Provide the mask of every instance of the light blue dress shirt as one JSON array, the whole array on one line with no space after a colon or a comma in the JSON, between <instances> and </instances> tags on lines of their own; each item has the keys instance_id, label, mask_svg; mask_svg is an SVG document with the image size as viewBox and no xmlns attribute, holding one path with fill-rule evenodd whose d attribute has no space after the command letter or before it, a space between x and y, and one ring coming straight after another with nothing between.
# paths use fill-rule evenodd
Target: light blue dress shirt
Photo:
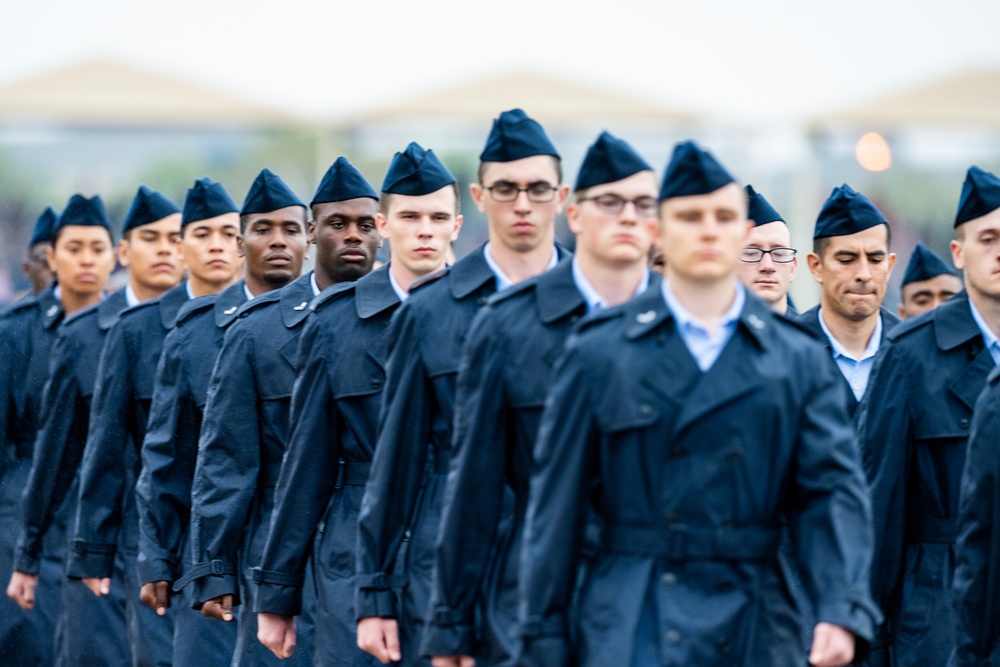
<instances>
[{"instance_id":1,"label":"light blue dress shirt","mask_svg":"<svg viewBox=\"0 0 1000 667\"><path fill-rule=\"evenodd\" d=\"M396 294L400 301L400 302L404 302L408 297L408 292L402 288L396 280L390 267L389 271L388 269L390 283L393 290Z\"/></svg>"},{"instance_id":2,"label":"light blue dress shirt","mask_svg":"<svg viewBox=\"0 0 1000 667\"><path fill-rule=\"evenodd\" d=\"M499 292L511 287L514 283L494 260L491 256L490 251L491 243L487 242L483 249L485 260L490 269L495 276L497 285L497 291ZM545 270L555 267L558 262L558 252L553 245L552 252L552 256Z\"/></svg>"},{"instance_id":3,"label":"light blue dress shirt","mask_svg":"<svg viewBox=\"0 0 1000 667\"><path fill-rule=\"evenodd\" d=\"M860 401L867 387L876 356L880 347L883 323L880 314L877 320L876 327L860 360L854 359L842 344L833 336L824 321L822 307L818 312L820 326L830 343L834 359L838 367L848 382L856 399Z\"/></svg>"},{"instance_id":4,"label":"light blue dress shirt","mask_svg":"<svg viewBox=\"0 0 1000 667\"><path fill-rule=\"evenodd\" d=\"M665 279L662 283L662 293L667 306L676 320L681 337L703 373L711 368L734 333L746 299L745 288L741 283L736 283L736 295L732 304L723 316L721 322L713 334L687 310L683 306L671 289L668 283Z\"/></svg>"},{"instance_id":5,"label":"light blue dress shirt","mask_svg":"<svg viewBox=\"0 0 1000 667\"><path fill-rule=\"evenodd\" d=\"M997 336L987 324L984 318L973 303L969 298L969 303L973 318L981 332L986 347L989 351L994 360L995 364L1000 365L1000 341Z\"/></svg>"},{"instance_id":6,"label":"light blue dress shirt","mask_svg":"<svg viewBox=\"0 0 1000 667\"><path fill-rule=\"evenodd\" d=\"M586 302L588 315L607 307L603 299L583 273L579 266L578 260L575 256L572 262L572 273L575 284ZM649 284L649 271L646 269L640 282L632 296L639 294L645 291Z\"/></svg>"}]
</instances>

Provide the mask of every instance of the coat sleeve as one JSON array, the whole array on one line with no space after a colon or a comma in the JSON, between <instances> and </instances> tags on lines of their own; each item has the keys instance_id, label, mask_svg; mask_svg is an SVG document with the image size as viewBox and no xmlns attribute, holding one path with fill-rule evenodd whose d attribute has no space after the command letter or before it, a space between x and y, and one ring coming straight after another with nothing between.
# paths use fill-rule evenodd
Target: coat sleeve
<instances>
[{"instance_id":1,"label":"coat sleeve","mask_svg":"<svg viewBox=\"0 0 1000 667\"><path fill-rule=\"evenodd\" d=\"M302 591L306 568L318 526L334 491L334 475L339 459L339 422L330 381L329 357L324 351L332 348L334 342L312 318L306 324L299 343L297 375L291 406L291 432L277 484L275 506L261 564L255 611L297 616L302 610Z\"/></svg>"},{"instance_id":2,"label":"coat sleeve","mask_svg":"<svg viewBox=\"0 0 1000 667\"><path fill-rule=\"evenodd\" d=\"M239 547L257 484L260 462L260 430L258 378L253 365L253 335L249 319L240 319L227 331L211 377L198 447L197 462L192 489L191 536L193 568L221 561L226 572L201 575L195 578L194 599L196 605L227 594L234 596L234 603L239 603Z\"/></svg>"},{"instance_id":3,"label":"coat sleeve","mask_svg":"<svg viewBox=\"0 0 1000 667\"><path fill-rule=\"evenodd\" d=\"M996 664L1000 654L997 647L1000 636L1000 382L994 381L981 395L975 408L966 461L961 485L960 512L961 529L956 546L956 566L953 586L956 611L956 644L949 667L977 667Z\"/></svg>"},{"instance_id":4,"label":"coat sleeve","mask_svg":"<svg viewBox=\"0 0 1000 667\"><path fill-rule=\"evenodd\" d=\"M82 454L79 447L75 447L71 433L75 424L87 420L87 406L73 368L82 348L71 336L59 335L54 345L49 375L44 391L40 419L42 426L37 435L31 470L22 497L23 522L21 535L15 553L14 570L37 575L43 539L64 499L76 473Z\"/></svg>"},{"instance_id":5,"label":"coat sleeve","mask_svg":"<svg viewBox=\"0 0 1000 667\"><path fill-rule=\"evenodd\" d=\"M855 433L851 427L837 370L823 358L824 352L816 348L809 367L815 370L813 382L802 402L799 419L795 427L798 434L795 451L795 475L790 489L789 523L807 590L813 594L817 621L830 623L851 630L866 648L881 618L869 595L869 585L873 543L872 516L867 483L860 464Z\"/></svg>"},{"instance_id":6,"label":"coat sleeve","mask_svg":"<svg viewBox=\"0 0 1000 667\"><path fill-rule=\"evenodd\" d=\"M185 365L186 336L183 329L175 329L167 335L158 366L146 434L141 450L142 468L136 490L136 504L140 524L139 551L137 565L141 583L160 581L175 581L179 575L182 561L181 547L187 530L190 508L190 481L193 473L194 457L184 454L195 449L200 425L200 418L192 398Z\"/></svg>"},{"instance_id":7,"label":"coat sleeve","mask_svg":"<svg viewBox=\"0 0 1000 667\"><path fill-rule=\"evenodd\" d=\"M418 318L406 302L394 315L390 337L394 345L389 355L379 433L370 476L359 513L355 608L356 619L375 617L394 618L398 616L393 590L406 584L401 575L393 575L397 555L416 508L426 471L430 438L433 389L420 353L420 345L423 335Z\"/></svg>"},{"instance_id":8,"label":"coat sleeve","mask_svg":"<svg viewBox=\"0 0 1000 667\"><path fill-rule=\"evenodd\" d=\"M909 361L901 348L889 341L880 351L868 389L859 407L857 428L863 465L870 487L874 532L874 549L871 572L871 590L875 603L883 611L885 623L875 639L875 647L885 646L889 641L894 610L898 602L903 572L905 529L907 521L905 497L910 460L909 443L911 428L910 407L913 403L912 388L920 379L913 376L912 370L921 366Z\"/></svg>"},{"instance_id":9,"label":"coat sleeve","mask_svg":"<svg viewBox=\"0 0 1000 667\"><path fill-rule=\"evenodd\" d=\"M588 371L591 364L571 337L566 353L555 369L554 381L541 418L529 496L520 561L519 597L521 602L519 620L522 643L519 664L531 667L536 665L557 666L568 664L570 652L569 625L570 608L587 517L587 493L591 486L601 436L596 413L596 403L591 395L593 379Z\"/></svg>"},{"instance_id":10,"label":"coat sleeve","mask_svg":"<svg viewBox=\"0 0 1000 667\"><path fill-rule=\"evenodd\" d=\"M82 460L75 528L67 569L71 577L111 577L121 523L127 473L125 466L130 404L133 399L132 372L121 322L117 322L110 330L105 341L98 370L98 379L91 407L87 441Z\"/></svg>"},{"instance_id":11,"label":"coat sleeve","mask_svg":"<svg viewBox=\"0 0 1000 667\"><path fill-rule=\"evenodd\" d=\"M426 655L474 655L474 622L475 604L496 538L504 491L508 443L505 380L507 353L487 308L477 316L465 345L458 378L455 433L443 511L437 542L430 617L425 631L422 653Z\"/></svg>"},{"instance_id":12,"label":"coat sleeve","mask_svg":"<svg viewBox=\"0 0 1000 667\"><path fill-rule=\"evenodd\" d=\"M14 357L14 347L10 332L11 325L9 319L0 319L0 479L2 481L5 467L8 463L8 430L10 426L10 418L14 403L12 394L11 369L15 362Z\"/></svg>"}]
</instances>

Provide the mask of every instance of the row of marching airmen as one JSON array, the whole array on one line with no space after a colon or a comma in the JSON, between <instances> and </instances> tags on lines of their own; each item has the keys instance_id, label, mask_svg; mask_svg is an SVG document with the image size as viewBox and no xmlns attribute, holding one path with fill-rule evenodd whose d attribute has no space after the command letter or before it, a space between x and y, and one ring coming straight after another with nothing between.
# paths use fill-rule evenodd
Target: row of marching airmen
<instances>
[{"instance_id":1,"label":"row of marching airmen","mask_svg":"<svg viewBox=\"0 0 1000 667\"><path fill-rule=\"evenodd\" d=\"M462 225L456 179L431 151L413 143L394 157L379 192L342 156L327 171L308 206L272 171L262 170L239 207L220 183L198 179L179 208L159 192L140 187L115 248L101 198L74 195L59 215L47 210L37 224L25 268L37 290L0 317L0 567L12 573L0 611L0 664L82 666L344 665L525 666L1000 666L1000 177L972 166L961 189L950 252L958 273L922 246L907 266L899 318L881 307L895 260L888 219L862 194L845 185L835 188L817 216L807 268L821 288L820 306L799 315L786 294L798 263L787 225L766 199L692 141L677 144L662 177L624 141L605 132L590 146L571 190L564 182L559 154L538 122L515 108L494 120L470 196L489 221L489 241L450 266L446 259ZM565 208L574 252L554 241L554 220ZM116 260L129 271L125 288L103 293ZM373 270L384 241L389 261ZM316 269L301 274L310 249Z\"/></svg>"}]
</instances>

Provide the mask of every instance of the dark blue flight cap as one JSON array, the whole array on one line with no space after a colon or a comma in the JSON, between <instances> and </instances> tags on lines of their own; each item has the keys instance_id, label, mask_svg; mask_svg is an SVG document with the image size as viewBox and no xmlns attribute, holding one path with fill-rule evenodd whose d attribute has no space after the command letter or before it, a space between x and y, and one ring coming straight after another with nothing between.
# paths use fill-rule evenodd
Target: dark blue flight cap
<instances>
[{"instance_id":1,"label":"dark blue flight cap","mask_svg":"<svg viewBox=\"0 0 1000 667\"><path fill-rule=\"evenodd\" d=\"M615 137L604 130L586 152L573 190L578 191L598 185L616 182L643 171L653 171L652 167L625 141Z\"/></svg>"},{"instance_id":2,"label":"dark blue flight cap","mask_svg":"<svg viewBox=\"0 0 1000 667\"><path fill-rule=\"evenodd\" d=\"M715 158L711 153L703 150L692 141L687 141L676 144L671 159L666 168L659 196L660 202L669 198L708 194L736 181L733 177Z\"/></svg>"},{"instance_id":3,"label":"dark blue flight cap","mask_svg":"<svg viewBox=\"0 0 1000 667\"><path fill-rule=\"evenodd\" d=\"M919 242L913 251L906 269L902 283L903 287L908 284L932 279L940 275L957 275L938 255Z\"/></svg>"},{"instance_id":4,"label":"dark blue flight cap","mask_svg":"<svg viewBox=\"0 0 1000 667\"><path fill-rule=\"evenodd\" d=\"M425 150L415 142L411 142L403 153L397 152L390 165L382 185L382 192L410 196L420 196L432 193L456 182L455 178L439 160L431 150Z\"/></svg>"},{"instance_id":5,"label":"dark blue flight cap","mask_svg":"<svg viewBox=\"0 0 1000 667\"><path fill-rule=\"evenodd\" d=\"M744 187L748 200L748 218L754 222L755 226L759 226L773 222L785 222L783 218L759 192L755 191L753 187L749 184Z\"/></svg>"},{"instance_id":6,"label":"dark blue flight cap","mask_svg":"<svg viewBox=\"0 0 1000 667\"><path fill-rule=\"evenodd\" d=\"M43 212L36 221L33 231L28 244L29 248L40 243L51 243L53 239L55 230L58 224L58 217L55 211L50 205Z\"/></svg>"},{"instance_id":7,"label":"dark blue flight cap","mask_svg":"<svg viewBox=\"0 0 1000 667\"><path fill-rule=\"evenodd\" d=\"M547 155L560 159L559 154L540 124L519 108L502 112L498 118L494 119L492 128L483 151L480 156L480 160L486 162L509 162L539 155Z\"/></svg>"},{"instance_id":8,"label":"dark blue flight cap","mask_svg":"<svg viewBox=\"0 0 1000 667\"><path fill-rule=\"evenodd\" d=\"M206 220L230 213L239 213L239 208L222 185L207 178L203 178L196 181L192 187L187 192L184 203L182 215L182 228L191 223Z\"/></svg>"},{"instance_id":9,"label":"dark blue flight cap","mask_svg":"<svg viewBox=\"0 0 1000 667\"><path fill-rule=\"evenodd\" d=\"M282 179L265 167L255 179L249 190L240 213L242 215L266 213L288 207L299 206L306 209L306 206Z\"/></svg>"},{"instance_id":10,"label":"dark blue flight cap","mask_svg":"<svg viewBox=\"0 0 1000 667\"><path fill-rule=\"evenodd\" d=\"M320 183L310 204L312 206L321 203L336 202L359 198L372 198L378 200L378 195L362 174L350 163L346 157L340 156L328 169Z\"/></svg>"},{"instance_id":11,"label":"dark blue flight cap","mask_svg":"<svg viewBox=\"0 0 1000 667\"><path fill-rule=\"evenodd\" d=\"M123 235L132 229L159 221L171 215L180 213L180 209L168 198L159 192L141 184L125 219L122 228Z\"/></svg>"},{"instance_id":12,"label":"dark blue flight cap","mask_svg":"<svg viewBox=\"0 0 1000 667\"><path fill-rule=\"evenodd\" d=\"M98 194L89 199L79 194L74 194L70 199L65 209L59 217L56 229L60 229L69 226L98 226L106 228L110 234L111 228L110 220L105 205Z\"/></svg>"},{"instance_id":13,"label":"dark blue flight cap","mask_svg":"<svg viewBox=\"0 0 1000 667\"><path fill-rule=\"evenodd\" d=\"M817 219L813 235L813 239L851 235L882 224L888 224L886 218L869 199L846 184L834 189L824 204Z\"/></svg>"},{"instance_id":14,"label":"dark blue flight cap","mask_svg":"<svg viewBox=\"0 0 1000 667\"><path fill-rule=\"evenodd\" d=\"M995 210L1000 208L1000 179L995 175L976 166L972 166L968 171L963 186L954 226L957 227L966 222L983 216Z\"/></svg>"}]
</instances>

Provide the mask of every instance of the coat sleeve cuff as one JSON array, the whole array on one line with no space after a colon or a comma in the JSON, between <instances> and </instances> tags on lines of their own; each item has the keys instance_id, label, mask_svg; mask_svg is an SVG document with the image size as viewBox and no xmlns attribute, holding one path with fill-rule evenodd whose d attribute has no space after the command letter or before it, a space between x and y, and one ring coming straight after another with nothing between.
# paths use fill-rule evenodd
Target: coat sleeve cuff
<instances>
[{"instance_id":1,"label":"coat sleeve cuff","mask_svg":"<svg viewBox=\"0 0 1000 667\"><path fill-rule=\"evenodd\" d=\"M176 569L169 558L156 558L150 559L143 556L141 551L136 564L140 584L143 584L162 581L173 582L177 579Z\"/></svg>"},{"instance_id":2,"label":"coat sleeve cuff","mask_svg":"<svg viewBox=\"0 0 1000 667\"><path fill-rule=\"evenodd\" d=\"M516 663L520 667L562 667L569 664L570 651L568 638L564 636L560 637L554 636L541 636L532 638L522 637L519 643L518 653Z\"/></svg>"},{"instance_id":3,"label":"coat sleeve cuff","mask_svg":"<svg viewBox=\"0 0 1000 667\"><path fill-rule=\"evenodd\" d=\"M112 544L87 543L79 540L73 540L72 548L68 554L67 575L72 578L108 578L112 576L116 551L116 545Z\"/></svg>"},{"instance_id":4,"label":"coat sleeve cuff","mask_svg":"<svg viewBox=\"0 0 1000 667\"><path fill-rule=\"evenodd\" d=\"M268 583L260 583L256 589L253 612L258 613L268 613L289 616L299 616L302 612L302 588L298 587Z\"/></svg>"},{"instance_id":5,"label":"coat sleeve cuff","mask_svg":"<svg viewBox=\"0 0 1000 667\"><path fill-rule=\"evenodd\" d=\"M875 609L851 600L840 600L823 603L818 607L816 618L818 623L823 622L833 624L851 632L855 637L856 642L855 651L856 659L868 655L871 651L877 628L881 620L880 616Z\"/></svg>"},{"instance_id":6,"label":"coat sleeve cuff","mask_svg":"<svg viewBox=\"0 0 1000 667\"><path fill-rule=\"evenodd\" d=\"M355 596L355 620L371 617L388 618L398 618L397 594L390 585L392 577L381 575L375 575L375 577L364 577L365 581L359 575ZM384 584L379 587L374 584Z\"/></svg>"},{"instance_id":7,"label":"coat sleeve cuff","mask_svg":"<svg viewBox=\"0 0 1000 667\"><path fill-rule=\"evenodd\" d=\"M475 655L475 645L473 628L474 620L466 615L447 608L440 608L435 610L424 632L424 637L421 649L421 654L431 656L470 656Z\"/></svg>"},{"instance_id":8,"label":"coat sleeve cuff","mask_svg":"<svg viewBox=\"0 0 1000 667\"><path fill-rule=\"evenodd\" d=\"M233 606L240 604L237 575L208 575L194 580L193 597L193 608L200 609L205 602L227 595L233 595Z\"/></svg>"},{"instance_id":9,"label":"coat sleeve cuff","mask_svg":"<svg viewBox=\"0 0 1000 667\"><path fill-rule=\"evenodd\" d=\"M27 574L36 575L39 573L40 563L40 553L27 550L20 546L15 553L13 564L13 570Z\"/></svg>"}]
</instances>

